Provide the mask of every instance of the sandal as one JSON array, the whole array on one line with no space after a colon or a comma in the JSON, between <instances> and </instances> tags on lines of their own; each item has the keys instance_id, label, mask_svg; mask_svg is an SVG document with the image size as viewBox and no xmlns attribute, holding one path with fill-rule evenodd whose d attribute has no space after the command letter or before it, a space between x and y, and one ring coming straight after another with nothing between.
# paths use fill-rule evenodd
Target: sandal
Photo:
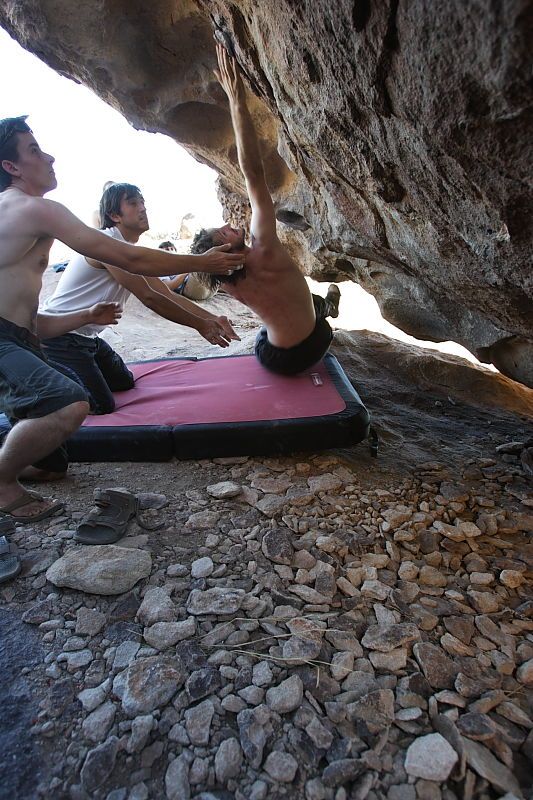
<instances>
[{"instance_id":1,"label":"sandal","mask_svg":"<svg viewBox=\"0 0 533 800\"><path fill-rule=\"evenodd\" d=\"M74 539L79 542L90 545L113 544L123 537L126 531L129 520L138 512L138 501L135 495L125 491L109 489L95 491L95 502L96 508L92 509L79 524Z\"/></svg>"},{"instance_id":2,"label":"sandal","mask_svg":"<svg viewBox=\"0 0 533 800\"><path fill-rule=\"evenodd\" d=\"M16 522L33 522L45 519L64 509L64 504L60 501L55 501L41 512L35 514L25 515L15 515L12 512L36 502L49 502L48 498L43 497L35 492L24 490L22 494L15 500L3 507L0 507L0 513L7 514Z\"/></svg>"},{"instance_id":3,"label":"sandal","mask_svg":"<svg viewBox=\"0 0 533 800\"><path fill-rule=\"evenodd\" d=\"M0 584L10 580L20 573L22 564L15 545L9 543L5 535L0 535ZM0 534L9 534L15 532L15 525L11 517L4 517L0 519Z\"/></svg>"}]
</instances>

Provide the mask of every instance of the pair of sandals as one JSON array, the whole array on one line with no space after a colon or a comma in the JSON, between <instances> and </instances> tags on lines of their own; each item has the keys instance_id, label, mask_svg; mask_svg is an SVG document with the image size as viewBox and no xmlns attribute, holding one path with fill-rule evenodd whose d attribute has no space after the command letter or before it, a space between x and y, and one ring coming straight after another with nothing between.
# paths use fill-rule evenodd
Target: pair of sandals
<instances>
[{"instance_id":1,"label":"pair of sandals","mask_svg":"<svg viewBox=\"0 0 533 800\"><path fill-rule=\"evenodd\" d=\"M129 492L111 489L99 490L95 494L95 506L79 524L74 538L81 543L89 545L114 544L125 535L129 520L139 511L139 502L135 495ZM0 585L19 575L22 564L16 545L10 543L7 537L12 535L16 530L15 521L36 521L47 517L63 508L63 504L57 502L38 515L27 517L9 516L9 510L13 510L41 498L33 493L26 493L28 497L20 498L8 507L4 508L4 516L0 516Z\"/></svg>"}]
</instances>

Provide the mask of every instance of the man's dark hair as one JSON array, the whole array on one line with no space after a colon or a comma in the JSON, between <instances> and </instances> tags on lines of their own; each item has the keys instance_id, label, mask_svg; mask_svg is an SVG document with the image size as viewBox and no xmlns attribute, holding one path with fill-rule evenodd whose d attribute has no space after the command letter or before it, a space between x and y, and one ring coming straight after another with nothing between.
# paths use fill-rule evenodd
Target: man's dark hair
<instances>
[{"instance_id":1,"label":"man's dark hair","mask_svg":"<svg viewBox=\"0 0 533 800\"><path fill-rule=\"evenodd\" d=\"M105 190L102 196L99 209L100 221L100 228L103 229L114 227L116 223L111 217L111 215L120 215L120 203L124 196L127 200L137 197L142 197L142 193L137 186L127 183L114 183Z\"/></svg>"},{"instance_id":2,"label":"man's dark hair","mask_svg":"<svg viewBox=\"0 0 533 800\"><path fill-rule=\"evenodd\" d=\"M245 277L246 266L241 269L236 271L231 275L215 275L210 273L200 272L195 274L201 283L209 289L217 291L221 284L225 283L232 284L236 284L238 280ZM190 254L202 254L216 246L213 239L213 229L201 229L196 234L190 247Z\"/></svg>"},{"instance_id":3,"label":"man's dark hair","mask_svg":"<svg viewBox=\"0 0 533 800\"><path fill-rule=\"evenodd\" d=\"M5 160L16 162L18 158L18 152L17 148L18 142L18 133L32 133L31 128L26 124L27 115L13 118L7 118L0 120L0 193L12 184L12 176L1 167L1 162Z\"/></svg>"},{"instance_id":4,"label":"man's dark hair","mask_svg":"<svg viewBox=\"0 0 533 800\"><path fill-rule=\"evenodd\" d=\"M161 242L158 246L158 249L162 249L162 250L175 252L176 248L174 244L169 240Z\"/></svg>"}]
</instances>

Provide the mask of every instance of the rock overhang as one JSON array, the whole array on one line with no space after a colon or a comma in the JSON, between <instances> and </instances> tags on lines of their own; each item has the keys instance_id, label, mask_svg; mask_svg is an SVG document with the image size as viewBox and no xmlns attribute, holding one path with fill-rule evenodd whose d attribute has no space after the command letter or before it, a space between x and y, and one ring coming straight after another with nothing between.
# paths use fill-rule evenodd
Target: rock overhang
<instances>
[{"instance_id":1,"label":"rock overhang","mask_svg":"<svg viewBox=\"0 0 533 800\"><path fill-rule=\"evenodd\" d=\"M0 10L0 23L23 45L61 73L90 87L138 128L165 133L220 173L220 195L230 219L245 220L247 210L225 96L214 77L213 21L230 36L246 77L252 113L261 139L267 175L284 239L309 274L318 279L350 278L375 295L385 318L417 337L430 340L455 340L514 379L533 386L533 318L530 214L532 203L528 177L531 99L526 80L528 14L525 0L518 0L505 14L486 0L474 8L456 1L439 10L419 1L405 7L396 0L303 4L281 0L277 4L196 0L150 4L87 1L73 13L64 0L7 0Z\"/></svg>"}]
</instances>

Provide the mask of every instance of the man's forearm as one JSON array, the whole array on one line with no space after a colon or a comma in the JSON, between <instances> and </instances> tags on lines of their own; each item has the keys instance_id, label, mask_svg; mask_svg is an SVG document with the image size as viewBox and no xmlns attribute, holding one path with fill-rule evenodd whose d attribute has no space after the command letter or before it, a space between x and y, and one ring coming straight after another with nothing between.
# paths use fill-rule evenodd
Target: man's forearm
<instances>
[{"instance_id":1,"label":"man's forearm","mask_svg":"<svg viewBox=\"0 0 533 800\"><path fill-rule=\"evenodd\" d=\"M194 271L199 272L207 271L205 261L201 255L167 253L154 249L136 245L135 252L131 254L131 262L125 267L129 272L150 277L160 277L169 274L186 273Z\"/></svg>"},{"instance_id":2,"label":"man's forearm","mask_svg":"<svg viewBox=\"0 0 533 800\"><path fill-rule=\"evenodd\" d=\"M177 295L170 291L163 281L159 282L162 285L155 287L149 279L152 292L142 303L159 315L173 322L198 330L202 320L214 318L212 314L185 298Z\"/></svg>"},{"instance_id":3,"label":"man's forearm","mask_svg":"<svg viewBox=\"0 0 533 800\"><path fill-rule=\"evenodd\" d=\"M231 114L236 140L239 164L245 178L254 178L260 175L264 175L264 169L257 134L245 98L243 91L237 98L232 98L230 102Z\"/></svg>"},{"instance_id":4,"label":"man's forearm","mask_svg":"<svg viewBox=\"0 0 533 800\"><path fill-rule=\"evenodd\" d=\"M64 334L86 325L91 321L89 309L85 309L75 312L60 314L50 314L38 313L36 319L36 335L41 339L53 338Z\"/></svg>"}]
</instances>

